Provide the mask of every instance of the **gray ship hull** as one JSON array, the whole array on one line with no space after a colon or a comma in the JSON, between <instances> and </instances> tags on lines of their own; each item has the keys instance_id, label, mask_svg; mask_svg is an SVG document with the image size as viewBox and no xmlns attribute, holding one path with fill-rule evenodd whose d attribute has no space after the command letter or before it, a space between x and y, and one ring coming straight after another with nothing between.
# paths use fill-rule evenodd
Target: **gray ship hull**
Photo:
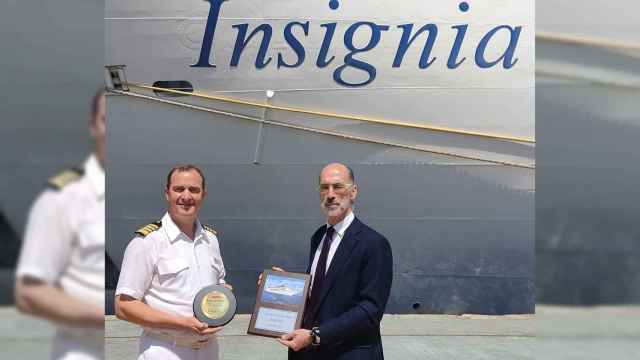
<instances>
[{"instance_id":1,"label":"gray ship hull","mask_svg":"<svg viewBox=\"0 0 640 360\"><path fill-rule=\"evenodd\" d=\"M318 173L323 164L340 160L353 167L359 187L359 195L355 210L357 216L386 236L391 242L394 259L393 289L386 311L392 313L532 313L534 308L534 241L534 194L532 189L508 188L503 179L531 177L532 170L492 164L481 164L415 152L267 125L263 129L263 146L258 164L254 160L259 124L247 120L195 111L125 96L109 96L109 118L107 220L107 251L117 268L134 229L161 216L166 206L162 193L166 173L173 164L189 162L201 166L206 174L209 194L201 215L202 221L216 227L229 280L234 286L240 312L250 312L254 305L258 272L275 265L301 273L306 269L311 233L323 223L316 190Z\"/></svg>"}]
</instances>

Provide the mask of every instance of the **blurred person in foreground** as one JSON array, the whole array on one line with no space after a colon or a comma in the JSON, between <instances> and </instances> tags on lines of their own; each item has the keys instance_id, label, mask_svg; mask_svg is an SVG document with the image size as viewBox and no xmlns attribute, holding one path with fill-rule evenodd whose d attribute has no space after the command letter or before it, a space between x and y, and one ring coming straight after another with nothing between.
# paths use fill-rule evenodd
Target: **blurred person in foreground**
<instances>
[{"instance_id":1,"label":"blurred person in foreground","mask_svg":"<svg viewBox=\"0 0 640 360\"><path fill-rule=\"evenodd\" d=\"M303 318L302 328L282 336L278 341L289 348L289 359L345 360L354 359L384 359L380 331L380 324L390 292L392 280L392 252L388 240L354 216L353 207L358 191L353 172L349 167L339 163L332 163L322 169L319 176L319 192L321 208L326 217L326 224L317 229L312 236L307 273L312 274L312 283ZM283 270L275 266L273 270Z\"/></svg>"},{"instance_id":2,"label":"blurred person in foreground","mask_svg":"<svg viewBox=\"0 0 640 360\"><path fill-rule=\"evenodd\" d=\"M143 326L144 331L140 340L138 359L186 360L199 359L216 360L219 355L218 343L215 334L224 327L209 327L194 317L193 301L197 292L204 287L213 284L221 284L231 288L224 280L225 270L216 233L211 227L201 224L197 217L207 194L205 186L205 177L200 169L192 165L176 166L168 172L165 193L168 209L161 220L142 227L135 232L135 236L126 248L116 291L115 305L117 318Z\"/></svg>"},{"instance_id":3,"label":"blurred person in foreground","mask_svg":"<svg viewBox=\"0 0 640 360\"><path fill-rule=\"evenodd\" d=\"M100 90L93 97L89 127L90 134L95 143L94 153L87 158L82 167L66 170L48 180L48 189L42 192L32 206L26 227L24 239L16 271L15 304L20 311L51 321L56 324L57 329L51 359L87 360L104 359L104 304L105 184L104 170L106 137L106 100L104 90Z\"/></svg>"}]
</instances>

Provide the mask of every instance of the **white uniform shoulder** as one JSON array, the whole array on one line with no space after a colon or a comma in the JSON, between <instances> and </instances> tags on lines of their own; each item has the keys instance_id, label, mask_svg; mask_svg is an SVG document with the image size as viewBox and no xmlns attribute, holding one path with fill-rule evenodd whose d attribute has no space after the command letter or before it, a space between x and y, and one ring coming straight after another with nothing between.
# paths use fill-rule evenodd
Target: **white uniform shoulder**
<instances>
[{"instance_id":1,"label":"white uniform shoulder","mask_svg":"<svg viewBox=\"0 0 640 360\"><path fill-rule=\"evenodd\" d=\"M72 168L64 170L49 178L46 183L46 190L42 193L48 193L68 204L73 203L72 207L74 212L79 209L84 209L84 205L93 203L93 195L87 174L82 168Z\"/></svg>"},{"instance_id":2,"label":"white uniform shoulder","mask_svg":"<svg viewBox=\"0 0 640 360\"><path fill-rule=\"evenodd\" d=\"M136 230L134 237L128 244L124 254L117 287L116 290L116 295L125 294L138 299L142 299L149 288L158 258L159 250L164 244L162 233L161 228L162 222L154 222L143 226Z\"/></svg>"},{"instance_id":3,"label":"white uniform shoulder","mask_svg":"<svg viewBox=\"0 0 640 360\"><path fill-rule=\"evenodd\" d=\"M208 225L202 224L203 232L206 237L209 241L214 247L214 248L219 249L219 241L217 237L217 232L212 226ZM220 250L215 250L218 251Z\"/></svg>"}]
</instances>

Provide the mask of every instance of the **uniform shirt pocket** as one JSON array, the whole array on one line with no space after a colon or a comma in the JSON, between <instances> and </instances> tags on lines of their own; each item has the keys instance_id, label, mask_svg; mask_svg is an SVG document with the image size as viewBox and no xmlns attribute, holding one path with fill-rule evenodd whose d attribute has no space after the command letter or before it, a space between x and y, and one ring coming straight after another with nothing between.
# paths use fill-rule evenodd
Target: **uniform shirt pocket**
<instances>
[{"instance_id":1,"label":"uniform shirt pocket","mask_svg":"<svg viewBox=\"0 0 640 360\"><path fill-rule=\"evenodd\" d=\"M160 258L157 265L160 285L168 287L179 287L183 286L187 283L188 277L189 263L183 259L179 258L172 259Z\"/></svg>"}]
</instances>

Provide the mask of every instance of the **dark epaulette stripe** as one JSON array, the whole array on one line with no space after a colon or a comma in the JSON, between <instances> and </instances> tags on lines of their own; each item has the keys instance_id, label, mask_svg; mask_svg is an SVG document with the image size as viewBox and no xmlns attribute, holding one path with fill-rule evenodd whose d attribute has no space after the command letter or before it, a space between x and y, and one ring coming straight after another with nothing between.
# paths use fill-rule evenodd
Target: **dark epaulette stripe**
<instances>
[{"instance_id":1,"label":"dark epaulette stripe","mask_svg":"<svg viewBox=\"0 0 640 360\"><path fill-rule=\"evenodd\" d=\"M149 231L153 231L159 228L158 227L158 226L153 225L149 225L147 226L142 230Z\"/></svg>"},{"instance_id":2,"label":"dark epaulette stripe","mask_svg":"<svg viewBox=\"0 0 640 360\"><path fill-rule=\"evenodd\" d=\"M203 225L203 227L205 230L210 232L214 234L215 236L217 233L211 226L207 225Z\"/></svg>"},{"instance_id":3,"label":"dark epaulette stripe","mask_svg":"<svg viewBox=\"0 0 640 360\"><path fill-rule=\"evenodd\" d=\"M144 226L135 231L135 233L145 237L152 232L156 231L160 228L162 223L160 221L152 223L151 223Z\"/></svg>"}]
</instances>

